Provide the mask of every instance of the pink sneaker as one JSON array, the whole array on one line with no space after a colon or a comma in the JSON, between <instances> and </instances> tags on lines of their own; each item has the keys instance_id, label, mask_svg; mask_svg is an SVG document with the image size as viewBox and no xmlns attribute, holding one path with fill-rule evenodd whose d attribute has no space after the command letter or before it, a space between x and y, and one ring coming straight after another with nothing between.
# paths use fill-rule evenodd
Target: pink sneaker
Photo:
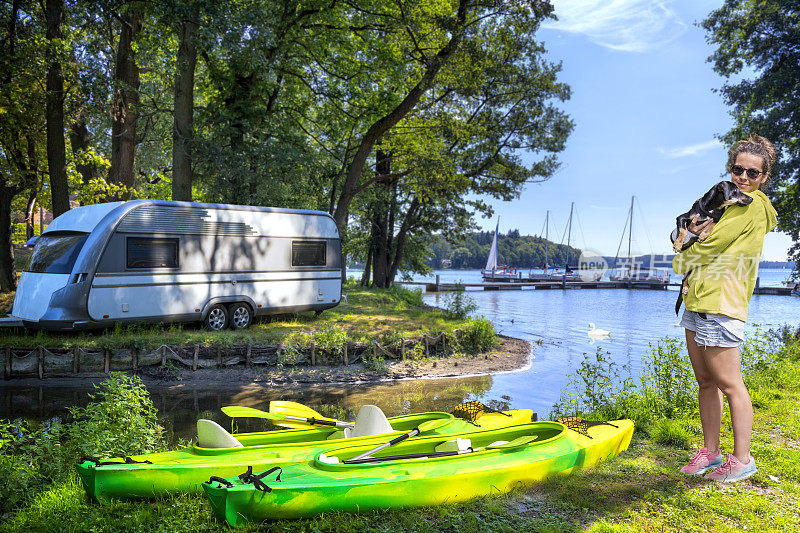
<instances>
[{"instance_id":1,"label":"pink sneaker","mask_svg":"<svg viewBox=\"0 0 800 533\"><path fill-rule=\"evenodd\" d=\"M722 464L722 455L720 452L715 456L710 455L706 447L701 449L691 458L689 463L680 468L680 472L692 475L701 475L708 471L713 469Z\"/></svg>"},{"instance_id":2,"label":"pink sneaker","mask_svg":"<svg viewBox=\"0 0 800 533\"><path fill-rule=\"evenodd\" d=\"M751 455L749 458L749 462L746 464L741 463L734 455L728 455L728 459L714 471L704 476L706 479L724 482L736 482L748 478L757 472L755 461Z\"/></svg>"}]
</instances>

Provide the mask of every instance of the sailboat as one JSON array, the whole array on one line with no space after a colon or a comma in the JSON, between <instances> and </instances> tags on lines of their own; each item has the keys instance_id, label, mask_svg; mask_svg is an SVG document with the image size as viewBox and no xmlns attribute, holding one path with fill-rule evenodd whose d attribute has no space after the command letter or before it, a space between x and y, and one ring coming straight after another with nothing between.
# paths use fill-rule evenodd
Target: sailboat
<instances>
[{"instance_id":1,"label":"sailboat","mask_svg":"<svg viewBox=\"0 0 800 533\"><path fill-rule=\"evenodd\" d=\"M482 273L483 280L487 282L513 282L519 277L514 268L510 268L506 265L498 265L499 256L498 249L499 217L497 224L486 265Z\"/></svg>"},{"instance_id":2,"label":"sailboat","mask_svg":"<svg viewBox=\"0 0 800 533\"><path fill-rule=\"evenodd\" d=\"M528 280L533 281L597 281L602 275L602 271L586 270L581 271L579 266L571 266L569 263L569 255L564 266L557 266L549 267L548 262L549 220L549 211L547 211L545 226L546 227L545 246L545 266L542 274L529 273ZM567 250L571 245L571 236L572 222L574 210L574 203L572 201L569 218L568 225L565 231L567 238Z\"/></svg>"},{"instance_id":3,"label":"sailboat","mask_svg":"<svg viewBox=\"0 0 800 533\"><path fill-rule=\"evenodd\" d=\"M618 268L619 250L622 244L622 239L615 256L614 265L609 277L610 281L629 281L659 283L669 283L669 271L665 268L648 268L634 263L634 259L631 255L631 244L632 238L634 203L634 196L632 196L626 227L629 236L628 243L627 266L622 268ZM626 229L623 229L623 238Z\"/></svg>"}]
</instances>

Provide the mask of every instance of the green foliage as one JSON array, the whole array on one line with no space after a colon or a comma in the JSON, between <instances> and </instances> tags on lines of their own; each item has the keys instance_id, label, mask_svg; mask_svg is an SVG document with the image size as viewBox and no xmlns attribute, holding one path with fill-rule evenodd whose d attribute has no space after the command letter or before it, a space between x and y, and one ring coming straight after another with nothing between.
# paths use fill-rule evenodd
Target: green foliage
<instances>
[{"instance_id":1,"label":"green foliage","mask_svg":"<svg viewBox=\"0 0 800 533\"><path fill-rule=\"evenodd\" d=\"M104 457L130 456L155 451L164 445L163 429L158 423L157 412L140 378L119 373L112 373L109 378L96 387L98 392L88 395L93 401L84 408L76 407L69 408L74 420L67 430L70 447L76 451L76 455Z\"/></svg>"},{"instance_id":2,"label":"green foliage","mask_svg":"<svg viewBox=\"0 0 800 533\"><path fill-rule=\"evenodd\" d=\"M649 349L642 360L643 368L641 375L641 381L640 394L643 398L646 407L650 412L652 416L659 417L672 418L693 413L697 407L697 385L691 365L685 352L685 344L678 339L665 336L654 345L650 342Z\"/></svg>"},{"instance_id":3,"label":"green foliage","mask_svg":"<svg viewBox=\"0 0 800 533\"><path fill-rule=\"evenodd\" d=\"M415 308L420 308L424 306L422 295L422 290L418 288L414 289L407 289L399 285L393 285L387 290L387 294L394 300L403 302L409 306Z\"/></svg>"},{"instance_id":4,"label":"green foliage","mask_svg":"<svg viewBox=\"0 0 800 533\"><path fill-rule=\"evenodd\" d=\"M364 353L362 363L364 368L369 371L380 373L384 373L387 369L387 365L385 359L381 356L375 356L370 353Z\"/></svg>"},{"instance_id":5,"label":"green foliage","mask_svg":"<svg viewBox=\"0 0 800 533\"><path fill-rule=\"evenodd\" d=\"M687 427L686 423L682 420L675 420L668 418L658 419L648 433L655 442L662 444L681 448L688 449L693 436L691 431Z\"/></svg>"},{"instance_id":6,"label":"green foliage","mask_svg":"<svg viewBox=\"0 0 800 533\"><path fill-rule=\"evenodd\" d=\"M341 328L333 325L329 325L314 332L312 336L314 342L320 350L327 358L328 364L338 364L343 360L344 348L344 344L347 339L347 333Z\"/></svg>"},{"instance_id":7,"label":"green foliage","mask_svg":"<svg viewBox=\"0 0 800 533\"><path fill-rule=\"evenodd\" d=\"M71 465L62 445L63 428L58 418L38 424L18 419L12 422L0 420L0 476L4 481L0 486L0 514L8 512L29 500L31 494L39 491L51 483L65 478Z\"/></svg>"},{"instance_id":8,"label":"green foliage","mask_svg":"<svg viewBox=\"0 0 800 533\"><path fill-rule=\"evenodd\" d=\"M447 316L454 319L464 319L471 314L476 311L478 307L474 300L466 291L463 285L457 284L454 290L446 293L443 299L443 307Z\"/></svg>"},{"instance_id":9,"label":"green foliage","mask_svg":"<svg viewBox=\"0 0 800 533\"><path fill-rule=\"evenodd\" d=\"M616 412L617 402L626 396L634 386L630 378L622 379L619 373L623 370L628 370L626 366L621 367L612 360L610 353L598 347L593 355L584 353L584 359L578 369L572 374L566 387L562 390L560 398L551 411L552 419L568 415L584 416L591 415L609 418Z\"/></svg>"},{"instance_id":10,"label":"green foliage","mask_svg":"<svg viewBox=\"0 0 800 533\"><path fill-rule=\"evenodd\" d=\"M459 347L465 352L474 354L483 352L488 350L494 346L496 333L493 325L487 318L482 317L471 318L458 326L461 332L458 336Z\"/></svg>"},{"instance_id":11,"label":"green foliage","mask_svg":"<svg viewBox=\"0 0 800 533\"><path fill-rule=\"evenodd\" d=\"M717 73L729 80L720 91L725 103L730 106L734 124L732 129L723 136L723 140L730 144L753 133L768 137L779 149L781 156L767 185L767 191L778 213L778 229L788 233L793 241L789 254L795 261L794 278L800 276L800 169L800 145L796 140L800 132L800 93L796 89L800 82L800 51L797 46L800 4L781 0L726 0L722 6L712 12L701 24L706 31L708 42L717 49L709 59Z\"/></svg>"}]
</instances>

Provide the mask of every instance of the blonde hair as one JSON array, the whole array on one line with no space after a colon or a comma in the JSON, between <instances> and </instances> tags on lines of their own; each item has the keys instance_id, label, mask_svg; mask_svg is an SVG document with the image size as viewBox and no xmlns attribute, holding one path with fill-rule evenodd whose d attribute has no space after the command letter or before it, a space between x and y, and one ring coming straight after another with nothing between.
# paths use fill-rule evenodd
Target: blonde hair
<instances>
[{"instance_id":1,"label":"blonde hair","mask_svg":"<svg viewBox=\"0 0 800 533\"><path fill-rule=\"evenodd\" d=\"M762 170L766 176L768 182L772 168L777 160L777 152L772 142L764 137L753 134L748 137L737 142L733 146L729 151L728 170L734 165L739 154L746 153L756 155L761 157L763 161Z\"/></svg>"}]
</instances>

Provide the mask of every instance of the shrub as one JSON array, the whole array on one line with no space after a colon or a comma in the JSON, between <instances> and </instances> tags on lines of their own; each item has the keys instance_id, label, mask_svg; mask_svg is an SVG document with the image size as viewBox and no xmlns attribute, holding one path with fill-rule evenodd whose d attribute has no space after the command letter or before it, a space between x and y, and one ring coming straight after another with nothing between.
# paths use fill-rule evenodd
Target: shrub
<instances>
[{"instance_id":1,"label":"shrub","mask_svg":"<svg viewBox=\"0 0 800 533\"><path fill-rule=\"evenodd\" d=\"M664 418L659 420L651 427L649 432L654 441L663 444L688 449L692 436L690 430L683 421L678 421Z\"/></svg>"},{"instance_id":2,"label":"shrub","mask_svg":"<svg viewBox=\"0 0 800 533\"><path fill-rule=\"evenodd\" d=\"M165 446L163 428L158 424L157 412L140 378L119 373L112 373L108 379L96 386L98 393L88 395L93 401L84 408L74 407L69 409L75 420L68 427L68 442L70 449L75 451L75 455L108 457L136 455L151 452Z\"/></svg>"},{"instance_id":3,"label":"shrub","mask_svg":"<svg viewBox=\"0 0 800 533\"><path fill-rule=\"evenodd\" d=\"M641 382L641 392L647 408L651 411L653 415L671 418L693 413L697 406L697 385L688 356L684 354L685 344L676 338L666 337L658 340L656 344L649 343L649 349L642 360L643 368L640 378Z\"/></svg>"},{"instance_id":4,"label":"shrub","mask_svg":"<svg viewBox=\"0 0 800 533\"><path fill-rule=\"evenodd\" d=\"M39 492L52 483L63 480L70 472L71 460L69 453L62 446L63 427L57 418L38 424L18 419L13 421L0 421L0 478L4 479L0 487L0 515L8 512L27 502L30 496Z\"/></svg>"},{"instance_id":5,"label":"shrub","mask_svg":"<svg viewBox=\"0 0 800 533\"><path fill-rule=\"evenodd\" d=\"M403 302L412 307L423 307L422 291L419 289L410 290L398 285L393 285L385 291L394 300Z\"/></svg>"},{"instance_id":6,"label":"shrub","mask_svg":"<svg viewBox=\"0 0 800 533\"><path fill-rule=\"evenodd\" d=\"M461 349L468 353L479 353L487 350L494 346L495 342L495 329L491 322L484 317L471 318L459 326L461 333L458 338L459 345Z\"/></svg>"},{"instance_id":7,"label":"shrub","mask_svg":"<svg viewBox=\"0 0 800 533\"><path fill-rule=\"evenodd\" d=\"M313 333L313 341L327 357L329 364L341 361L344 351L344 344L347 339L346 332L341 328L334 326L327 326Z\"/></svg>"},{"instance_id":8,"label":"shrub","mask_svg":"<svg viewBox=\"0 0 800 533\"><path fill-rule=\"evenodd\" d=\"M584 359L578 369L570 376L570 380L567 385L562 391L559 400L552 408L551 415L553 419L563 416L573 415L606 418L615 418L619 411L620 404L633 405L624 401L635 387L630 378L621 379L619 370L627 370L626 366L620 367L611 359L610 352L604 351L598 347L593 355L584 353Z\"/></svg>"},{"instance_id":9,"label":"shrub","mask_svg":"<svg viewBox=\"0 0 800 533\"><path fill-rule=\"evenodd\" d=\"M445 294L443 298L443 307L446 315L451 318L458 319L464 319L477 310L478 306L470 295L468 295L463 285L457 284L454 290Z\"/></svg>"}]
</instances>

